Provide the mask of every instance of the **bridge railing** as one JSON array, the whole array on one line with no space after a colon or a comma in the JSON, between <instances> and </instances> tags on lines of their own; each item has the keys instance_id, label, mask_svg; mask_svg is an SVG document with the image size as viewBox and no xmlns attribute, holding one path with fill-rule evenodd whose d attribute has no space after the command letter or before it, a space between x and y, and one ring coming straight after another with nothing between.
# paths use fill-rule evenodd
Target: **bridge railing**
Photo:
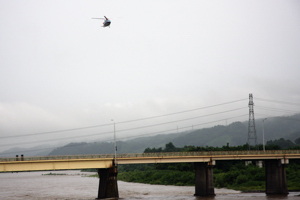
<instances>
[{"instance_id":1,"label":"bridge railing","mask_svg":"<svg viewBox=\"0 0 300 200\"><path fill-rule=\"evenodd\" d=\"M62 160L79 159L86 159L103 158L114 158L114 154L92 154L88 155L61 155L45 156L41 156L25 157L21 158L19 156L18 158L14 157L0 158L0 162L7 161L26 161L43 160Z\"/></svg>"},{"instance_id":2,"label":"bridge railing","mask_svg":"<svg viewBox=\"0 0 300 200\"><path fill-rule=\"evenodd\" d=\"M168 152L146 153L139 153L121 154L117 154L117 158L123 158L146 157L165 157L196 156L219 156L224 155L222 156L231 155L272 155L277 154L281 155L290 154L300 154L300 150L268 150L266 151L211 151L188 152ZM6 158L0 158L0 162L11 161L23 161L46 160L62 160L81 159L110 158L114 158L114 154L92 154L90 155L68 155L46 156L24 157L18 158L14 157Z\"/></svg>"},{"instance_id":3,"label":"bridge railing","mask_svg":"<svg viewBox=\"0 0 300 200\"><path fill-rule=\"evenodd\" d=\"M286 154L300 154L300 150L268 150L266 151L217 151L209 151L189 152L161 152L147 153L143 153L123 154L118 154L117 157L120 158L140 157L172 157L177 156L175 157L186 156L205 156L232 155L268 155L273 154L271 155L277 154L281 154L279 155Z\"/></svg>"}]
</instances>

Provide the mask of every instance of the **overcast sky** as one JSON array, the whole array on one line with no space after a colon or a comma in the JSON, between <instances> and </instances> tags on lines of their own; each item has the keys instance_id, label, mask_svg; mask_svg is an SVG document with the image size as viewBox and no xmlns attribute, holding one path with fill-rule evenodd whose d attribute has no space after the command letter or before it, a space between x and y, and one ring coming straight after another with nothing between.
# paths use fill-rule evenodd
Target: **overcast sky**
<instances>
[{"instance_id":1,"label":"overcast sky","mask_svg":"<svg viewBox=\"0 0 300 200\"><path fill-rule=\"evenodd\" d=\"M285 104L280 105L269 101L256 101L255 97L269 100L300 103L300 0L231 0L227 1L221 0L142 0L94 0L42 0L0 0L0 138L0 151L13 147L31 146L61 142L112 139L112 134L103 134L108 131L112 131L113 125L82 130L17 137L12 136L23 135L106 124L112 124L111 119L116 123L117 139L131 135L150 134L172 129L194 125L224 119L216 124L224 125L237 121L244 121L248 119L248 101L249 93L253 93L255 105L298 112L300 108ZM118 130L174 121L242 108L244 109L207 117L143 129L119 132ZM119 122L156 116L211 106L244 99L235 103L158 118L131 123L117 124ZM255 109L259 117L283 115L289 114ZM92 17L102 17L106 15L112 21L111 27L102 28L102 20L93 20ZM77 140L63 139L74 136ZM16 144L29 141L34 143Z\"/></svg>"}]
</instances>

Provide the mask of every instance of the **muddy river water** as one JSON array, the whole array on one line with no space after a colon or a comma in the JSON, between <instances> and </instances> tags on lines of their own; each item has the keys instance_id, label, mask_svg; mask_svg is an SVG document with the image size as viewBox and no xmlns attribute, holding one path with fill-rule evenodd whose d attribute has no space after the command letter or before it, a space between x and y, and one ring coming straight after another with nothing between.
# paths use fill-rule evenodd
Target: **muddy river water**
<instances>
[{"instance_id":1,"label":"muddy river water","mask_svg":"<svg viewBox=\"0 0 300 200\"><path fill-rule=\"evenodd\" d=\"M48 171L46 172L33 172L11 173L0 173L0 200L38 199L55 199L59 200L64 199L71 199L78 200L93 199L97 198L99 178L87 177L88 176L96 173L75 171ZM290 200L295 199L300 199L300 192L291 192L287 197L277 196L267 196L263 193L242 193L238 191L225 189L215 189L216 197L194 197L195 188L192 186L171 186L153 185L134 183L130 183L118 181L119 195L121 199L129 200L130 199L142 199L161 200L165 199L196 200L200 199L231 200L240 199L244 200L253 199L259 200L270 199L286 199ZM62 175L45 175L50 173Z\"/></svg>"}]
</instances>

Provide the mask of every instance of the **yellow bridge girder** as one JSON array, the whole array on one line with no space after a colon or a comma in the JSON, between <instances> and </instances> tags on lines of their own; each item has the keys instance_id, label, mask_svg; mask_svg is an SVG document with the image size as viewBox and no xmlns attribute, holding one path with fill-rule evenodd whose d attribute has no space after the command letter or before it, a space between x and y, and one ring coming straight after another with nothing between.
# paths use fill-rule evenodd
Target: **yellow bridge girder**
<instances>
[{"instance_id":1,"label":"yellow bridge girder","mask_svg":"<svg viewBox=\"0 0 300 200\"><path fill-rule=\"evenodd\" d=\"M45 160L23 161L12 161L0 162L0 172L7 172L28 171L34 171L55 170L59 170L80 169L85 169L106 168L111 168L113 165L113 159L109 158L105 159L81 159L59 160Z\"/></svg>"}]
</instances>

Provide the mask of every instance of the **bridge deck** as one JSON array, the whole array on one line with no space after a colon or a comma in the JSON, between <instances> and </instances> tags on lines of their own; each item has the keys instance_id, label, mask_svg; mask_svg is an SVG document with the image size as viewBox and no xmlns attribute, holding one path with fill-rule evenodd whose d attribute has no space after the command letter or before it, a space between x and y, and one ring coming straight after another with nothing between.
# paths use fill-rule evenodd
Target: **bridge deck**
<instances>
[{"instance_id":1,"label":"bridge deck","mask_svg":"<svg viewBox=\"0 0 300 200\"><path fill-rule=\"evenodd\" d=\"M117 154L117 164L131 164L154 163L171 163L194 162L211 162L219 160L258 160L277 159L281 159L283 163L287 164L289 159L300 159L300 150L278 150L274 151L227 151L205 152L180 152L158 153L132 154ZM107 154L101 155L86 155L64 156L27 157L17 159L15 158L0 158L0 172L20 171L56 170L73 169L103 168L109 168L113 166L114 154Z\"/></svg>"}]
</instances>

